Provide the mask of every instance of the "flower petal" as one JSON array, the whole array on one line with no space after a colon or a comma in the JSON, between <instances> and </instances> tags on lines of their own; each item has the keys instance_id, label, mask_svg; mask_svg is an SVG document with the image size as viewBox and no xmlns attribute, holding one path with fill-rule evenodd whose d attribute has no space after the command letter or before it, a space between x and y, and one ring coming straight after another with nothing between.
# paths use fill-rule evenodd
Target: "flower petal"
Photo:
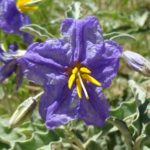
<instances>
[{"instance_id":1,"label":"flower petal","mask_svg":"<svg viewBox=\"0 0 150 150\"><path fill-rule=\"evenodd\" d=\"M68 54L69 52L72 56L72 62L81 61L85 58L86 49L87 45L88 42L92 42L94 44L98 43L102 41L103 41L102 33L99 24L98 19L94 16L90 16L83 19L79 20L68 18L63 21L61 28L61 32L62 32L64 37L64 41L69 44L70 44L70 48Z\"/></svg>"},{"instance_id":2,"label":"flower petal","mask_svg":"<svg viewBox=\"0 0 150 150\"><path fill-rule=\"evenodd\" d=\"M37 84L44 85L49 83L54 79L56 78L56 74L57 75L63 74L62 69L50 60L44 59L42 58L38 55L29 55L31 56L25 57L21 57L23 58L18 59L18 63L19 63L22 69L24 75L31 81L36 83ZM28 60L28 57L34 58L32 59L35 61Z\"/></svg>"},{"instance_id":3,"label":"flower petal","mask_svg":"<svg viewBox=\"0 0 150 150\"><path fill-rule=\"evenodd\" d=\"M88 88L89 100L83 99L80 101L79 118L83 119L88 125L93 125L100 126L104 125L106 119L109 115L109 106L107 102L106 98L103 94L102 92L102 88L98 87L95 88L95 87L89 85Z\"/></svg>"},{"instance_id":4,"label":"flower petal","mask_svg":"<svg viewBox=\"0 0 150 150\"><path fill-rule=\"evenodd\" d=\"M111 83L111 82L116 75L118 71L119 64L119 60L122 52L122 47L116 43L112 41L107 41L107 40L101 43L96 45L90 44L87 50L86 59L82 63L88 67L92 72L92 76L100 82L102 83L102 87L108 87Z\"/></svg>"},{"instance_id":5,"label":"flower petal","mask_svg":"<svg viewBox=\"0 0 150 150\"><path fill-rule=\"evenodd\" d=\"M35 43L30 46L29 47L26 54L21 58L18 60L19 64L23 67L23 71L25 75L26 75L28 79L36 83L43 85L51 81L53 75L54 79L55 77L56 76L62 74L66 74L65 68L67 64L68 66L69 64L69 58L66 53L67 51L67 50L64 46L62 41L60 40L48 40L48 41L41 43Z\"/></svg>"},{"instance_id":6,"label":"flower petal","mask_svg":"<svg viewBox=\"0 0 150 150\"><path fill-rule=\"evenodd\" d=\"M24 74L23 73L22 69L19 63L16 68L16 90L18 90L22 83Z\"/></svg>"},{"instance_id":7,"label":"flower petal","mask_svg":"<svg viewBox=\"0 0 150 150\"><path fill-rule=\"evenodd\" d=\"M12 33L22 33L19 30L19 29L22 25L26 24L27 20L29 20L29 18L23 14L18 11L16 7L16 4L14 0L1 0L0 3L0 28L2 28L5 32Z\"/></svg>"},{"instance_id":8,"label":"flower petal","mask_svg":"<svg viewBox=\"0 0 150 150\"><path fill-rule=\"evenodd\" d=\"M39 109L41 115L44 120L46 119L47 107L48 109L49 105L51 105L56 99L57 98L61 99L61 94L63 94L63 90L67 84L67 81L65 76L61 75L57 76L53 76L53 80L51 82L44 86L44 93L42 97L40 102Z\"/></svg>"},{"instance_id":9,"label":"flower petal","mask_svg":"<svg viewBox=\"0 0 150 150\"><path fill-rule=\"evenodd\" d=\"M67 123L72 120L76 119L78 114L79 100L79 99L76 92L75 88L71 89L73 90L68 90L66 84L66 87L60 90L56 97L53 97L53 99L49 98L51 97L49 96L52 91L48 93L50 94L47 96L48 101L53 101L49 107L47 108L46 119L46 124L47 128L55 128L61 125L63 125Z\"/></svg>"},{"instance_id":10,"label":"flower petal","mask_svg":"<svg viewBox=\"0 0 150 150\"><path fill-rule=\"evenodd\" d=\"M14 51L10 49L8 50L10 51L6 52L0 47L0 61L4 63L10 62L11 60L15 59L14 56L14 54L17 54L17 51Z\"/></svg>"},{"instance_id":11,"label":"flower petal","mask_svg":"<svg viewBox=\"0 0 150 150\"><path fill-rule=\"evenodd\" d=\"M63 66L68 66L70 61L70 57L68 53L68 49L69 49L66 44L65 44L63 40L51 39L49 40L48 40L42 43L35 43L30 46L29 47L27 51L27 54L35 54L35 53L39 55L44 58L49 59L50 59Z\"/></svg>"},{"instance_id":12,"label":"flower petal","mask_svg":"<svg viewBox=\"0 0 150 150\"><path fill-rule=\"evenodd\" d=\"M18 61L15 60L11 61L3 65L0 69L0 82L1 82L7 78L11 75L12 75L12 73L16 71L17 63L17 62Z\"/></svg>"}]
</instances>

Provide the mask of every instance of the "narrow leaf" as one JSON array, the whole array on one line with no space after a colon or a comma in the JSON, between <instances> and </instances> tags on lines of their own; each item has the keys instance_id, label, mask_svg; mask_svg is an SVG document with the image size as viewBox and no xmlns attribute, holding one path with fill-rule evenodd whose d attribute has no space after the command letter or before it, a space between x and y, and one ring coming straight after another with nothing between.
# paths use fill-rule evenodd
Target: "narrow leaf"
<instances>
[{"instance_id":1,"label":"narrow leaf","mask_svg":"<svg viewBox=\"0 0 150 150\"><path fill-rule=\"evenodd\" d=\"M119 39L128 40L135 40L137 39L133 36L129 34L121 33L121 34L111 37L110 40L115 40Z\"/></svg>"},{"instance_id":2,"label":"narrow leaf","mask_svg":"<svg viewBox=\"0 0 150 150\"><path fill-rule=\"evenodd\" d=\"M38 25L34 24L29 24L31 25L26 25L20 28L21 31L26 32L42 40L45 40L49 38L54 37L54 36L49 33L46 29Z\"/></svg>"}]
</instances>

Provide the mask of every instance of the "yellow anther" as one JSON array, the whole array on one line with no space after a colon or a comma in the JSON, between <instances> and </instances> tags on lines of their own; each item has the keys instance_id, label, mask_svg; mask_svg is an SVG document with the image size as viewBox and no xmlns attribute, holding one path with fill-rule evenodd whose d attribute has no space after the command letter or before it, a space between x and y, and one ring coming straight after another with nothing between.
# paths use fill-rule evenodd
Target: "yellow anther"
<instances>
[{"instance_id":1,"label":"yellow anther","mask_svg":"<svg viewBox=\"0 0 150 150\"><path fill-rule=\"evenodd\" d=\"M71 89L76 77L76 76L77 75L73 74L69 77L68 84L68 88Z\"/></svg>"},{"instance_id":2,"label":"yellow anther","mask_svg":"<svg viewBox=\"0 0 150 150\"><path fill-rule=\"evenodd\" d=\"M90 74L91 72L88 68L84 67L81 67L80 70L83 74L84 73Z\"/></svg>"},{"instance_id":3,"label":"yellow anther","mask_svg":"<svg viewBox=\"0 0 150 150\"><path fill-rule=\"evenodd\" d=\"M101 86L101 83L91 76L87 74L82 74L82 77L83 79L88 81L98 86Z\"/></svg>"},{"instance_id":4,"label":"yellow anther","mask_svg":"<svg viewBox=\"0 0 150 150\"><path fill-rule=\"evenodd\" d=\"M86 99L89 99L88 93L86 89L80 74L78 71L77 75L82 88L85 95Z\"/></svg>"},{"instance_id":5,"label":"yellow anther","mask_svg":"<svg viewBox=\"0 0 150 150\"><path fill-rule=\"evenodd\" d=\"M33 1L31 0L17 0L17 3L16 3L18 10L22 12L29 11L33 11L37 9L39 7L35 6L28 6L27 4Z\"/></svg>"},{"instance_id":6,"label":"yellow anther","mask_svg":"<svg viewBox=\"0 0 150 150\"><path fill-rule=\"evenodd\" d=\"M78 96L81 100L82 97L82 89L81 84L79 79L76 79L76 88Z\"/></svg>"},{"instance_id":7,"label":"yellow anther","mask_svg":"<svg viewBox=\"0 0 150 150\"><path fill-rule=\"evenodd\" d=\"M88 81L97 86L101 86L101 83L97 80L88 74L91 74L91 72L88 68L80 66L76 65L78 66L74 66L76 67L72 68L72 72L69 70L68 74L69 73L70 76L68 80L68 88L71 89L75 81L77 94L80 99L82 98L82 92L83 92L86 99L88 100L89 98L88 92L86 88L86 82ZM71 75L70 74L71 73Z\"/></svg>"},{"instance_id":8,"label":"yellow anther","mask_svg":"<svg viewBox=\"0 0 150 150\"><path fill-rule=\"evenodd\" d=\"M73 74L76 74L78 72L78 68L76 66L72 71Z\"/></svg>"}]
</instances>

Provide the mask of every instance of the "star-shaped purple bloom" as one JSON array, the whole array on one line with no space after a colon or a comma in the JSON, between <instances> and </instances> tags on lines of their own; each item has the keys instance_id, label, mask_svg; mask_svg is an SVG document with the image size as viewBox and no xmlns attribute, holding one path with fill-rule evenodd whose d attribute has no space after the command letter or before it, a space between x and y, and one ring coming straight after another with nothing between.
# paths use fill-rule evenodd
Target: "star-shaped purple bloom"
<instances>
[{"instance_id":1,"label":"star-shaped purple bloom","mask_svg":"<svg viewBox=\"0 0 150 150\"><path fill-rule=\"evenodd\" d=\"M122 47L113 41L109 40L104 40L102 34L99 24L98 19L93 16L89 16L84 19L76 20L77 19L68 18L64 20L61 26L62 38L58 39L51 39L46 41L42 43L35 43L29 46L28 50L24 57L19 60L23 67L24 72L28 78L36 83L43 85L45 91L42 97L39 108L40 113L42 117L45 121L47 128L54 128L67 123L72 120L79 118L84 120L86 124L91 125L102 126L109 115L109 106L105 97L101 89L108 87L117 73L119 64L119 59L122 51Z\"/></svg>"},{"instance_id":2,"label":"star-shaped purple bloom","mask_svg":"<svg viewBox=\"0 0 150 150\"><path fill-rule=\"evenodd\" d=\"M21 32L19 29L24 25L30 24L30 20L29 17L24 14L17 9L16 5L16 1L14 0L0 0L0 28L6 32L7 33L17 34L23 36L24 39L28 44L32 42L32 38L29 34Z\"/></svg>"}]
</instances>

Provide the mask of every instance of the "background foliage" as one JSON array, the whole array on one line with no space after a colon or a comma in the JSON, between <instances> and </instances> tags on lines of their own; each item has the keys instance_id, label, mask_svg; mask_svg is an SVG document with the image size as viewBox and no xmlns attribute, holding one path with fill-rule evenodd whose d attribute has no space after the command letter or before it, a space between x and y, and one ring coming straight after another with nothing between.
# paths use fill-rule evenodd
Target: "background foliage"
<instances>
[{"instance_id":1,"label":"background foliage","mask_svg":"<svg viewBox=\"0 0 150 150\"><path fill-rule=\"evenodd\" d=\"M22 124L15 128L11 128L9 125L9 119L14 111L16 110L17 106L30 96L34 96L41 91L41 87L36 86L25 80L19 91L15 91L15 76L13 76L0 85L0 150L81 150L124 150L128 149L139 150L143 149L146 150L150 149L150 93L149 95L150 87L150 79L130 70L122 60L121 61L119 73L110 88L104 90L105 93L111 106L111 116L103 128L99 128L91 126L86 126L83 122L78 120L54 130L49 131L45 128L44 124L40 118L37 109ZM59 29L61 21L67 16L72 17L84 17L88 15L96 15L99 19L101 27L104 33L104 38L112 38L124 46L124 50L131 50L140 53L148 59L150 58L150 0L90 0L75 1L67 0L44 0L40 3L38 11L32 13L28 13L34 25L28 26L21 30L32 33L34 37L34 41L43 41L49 37L60 37ZM16 35L9 35L0 30L0 41L6 49L10 43L18 43L20 49L26 49L27 46L24 44L22 39ZM73 2L77 2L74 5Z\"/></svg>"}]
</instances>

